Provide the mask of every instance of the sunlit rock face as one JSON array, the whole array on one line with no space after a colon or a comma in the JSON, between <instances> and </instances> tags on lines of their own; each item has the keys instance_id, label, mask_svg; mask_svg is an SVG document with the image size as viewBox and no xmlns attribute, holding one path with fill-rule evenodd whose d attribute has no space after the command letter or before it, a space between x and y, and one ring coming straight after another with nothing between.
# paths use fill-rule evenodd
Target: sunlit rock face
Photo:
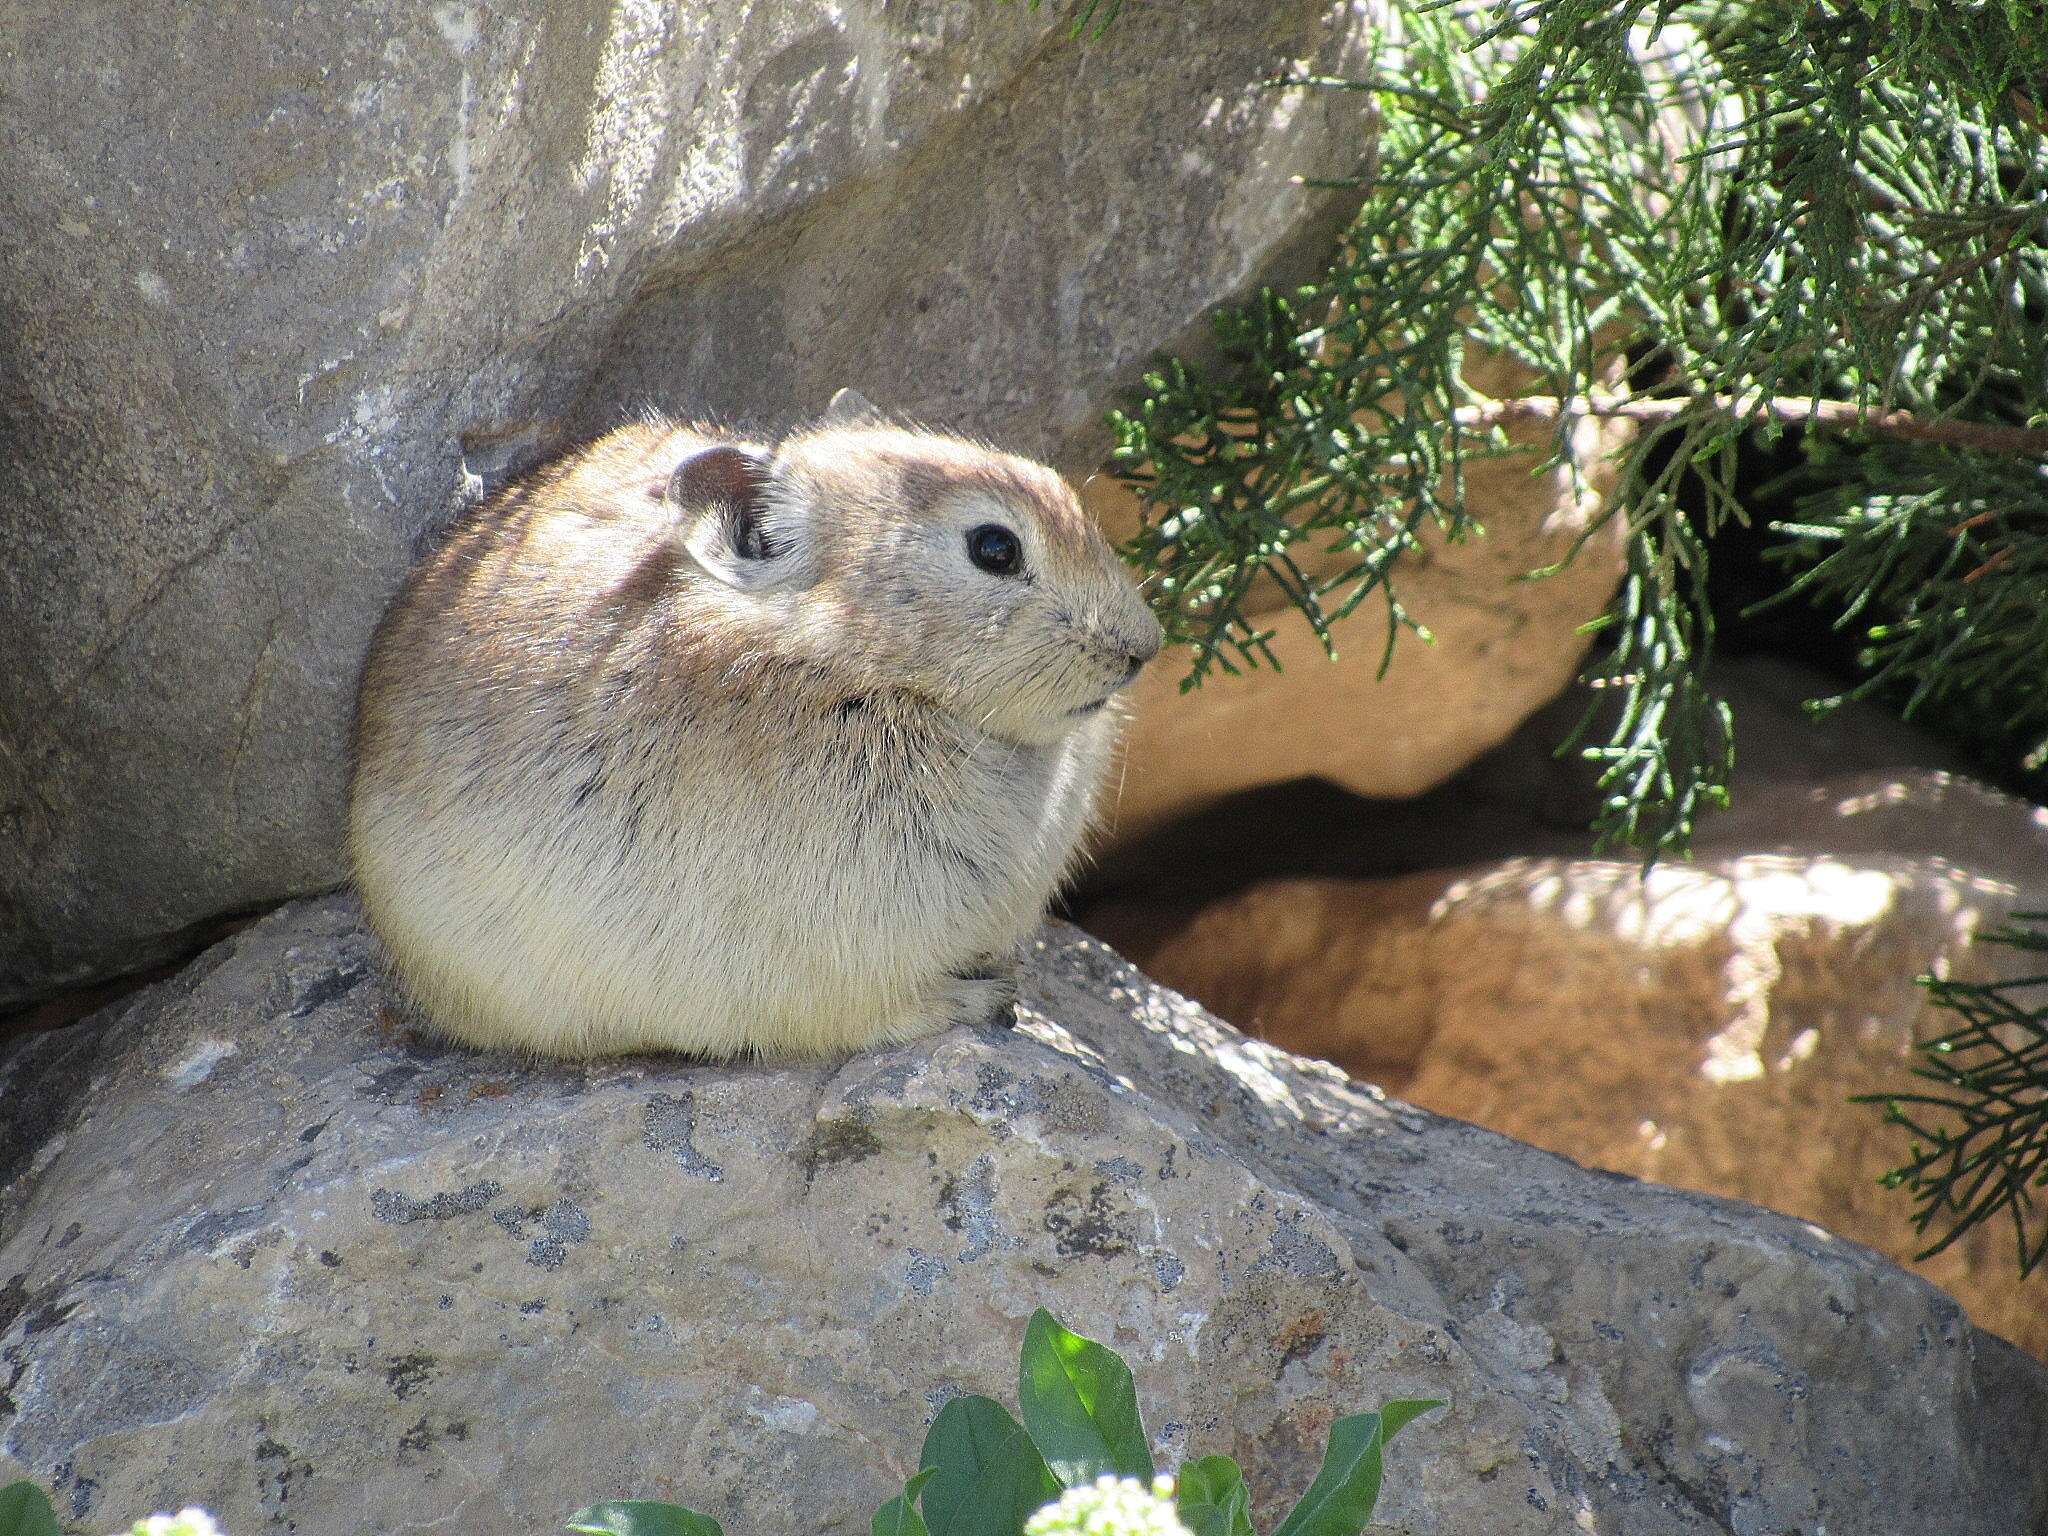
<instances>
[{"instance_id":1,"label":"sunlit rock face","mask_svg":"<svg viewBox=\"0 0 2048 1536\"><path fill-rule=\"evenodd\" d=\"M379 981L356 909L333 898L289 905L113 1011L0 1053L0 1103L28 1108L0 1124L0 1481L36 1477L78 1529L112 1529L151 1509L203 1503L232 1531L547 1531L583 1502L619 1494L681 1498L740 1531L855 1531L903 1483L936 1406L960 1390L1011 1398L1024 1322L1039 1304L1130 1358L1162 1467L1217 1451L1244 1462L1263 1530L1309 1484L1332 1417L1403 1395L1447 1400L1390 1450L1383 1528L1438 1536L1818 1531L2014 1536L2048 1521L2048 1371L1970 1326L1950 1299L1865 1249L1755 1208L1617 1179L1399 1103L1230 1028L1067 928L1042 933L1015 1032L956 1030L903 1048L799 1068L703 1067L664 1057L560 1067L448 1049L414 1036Z\"/></svg>"},{"instance_id":2,"label":"sunlit rock face","mask_svg":"<svg viewBox=\"0 0 2048 1536\"><path fill-rule=\"evenodd\" d=\"M1562 857L1524 858L1390 879L1271 880L1210 906L1143 958L1148 968L1267 1038L1335 1061L1436 1111L1469 1119L1606 1169L1757 1201L1906 1260L1930 1241L1910 1227L1911 1201L1877 1181L1906 1154L1906 1134L1849 1095L1907 1087L1911 1044L1948 1028L1913 979L1928 970L1963 978L2030 973L2032 956L1971 941L2015 911L2048 909L2048 812L1939 771L1883 771L1801 785L1748 782L1728 815L1704 823L1699 858L1689 863ZM2041 1276L2019 1279L2010 1227L1990 1223L1920 1269L1964 1301L1974 1320L2048 1359L2048 1303Z\"/></svg>"},{"instance_id":3,"label":"sunlit rock face","mask_svg":"<svg viewBox=\"0 0 2048 1536\"><path fill-rule=\"evenodd\" d=\"M518 468L647 406L783 426L851 384L885 407L1088 471L1101 457L1101 411L1153 351L1178 343L1207 308L1326 251L1345 201L1294 178L1348 174L1366 149L1357 97L1272 91L1260 83L1279 72L1360 69L1372 8L1323 0L1128 6L1107 39L1072 41L1055 5L556 0L500 5L228 1L202 6L0 7L0 139L19 149L0 185L0 528L0 1008L80 979L148 964L193 923L338 881L347 706L370 628L426 530Z\"/></svg>"}]
</instances>

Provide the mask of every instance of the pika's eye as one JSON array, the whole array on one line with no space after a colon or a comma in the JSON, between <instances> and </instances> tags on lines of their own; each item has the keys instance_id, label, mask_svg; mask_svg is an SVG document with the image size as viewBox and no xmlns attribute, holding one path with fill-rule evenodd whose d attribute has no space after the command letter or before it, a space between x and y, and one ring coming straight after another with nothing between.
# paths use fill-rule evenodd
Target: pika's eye
<instances>
[{"instance_id":1,"label":"pika's eye","mask_svg":"<svg viewBox=\"0 0 2048 1536\"><path fill-rule=\"evenodd\" d=\"M993 574L1002 575L1016 574L1020 566L1022 553L1018 537L1009 529L997 524L984 524L970 530L966 536L968 555L975 565Z\"/></svg>"}]
</instances>

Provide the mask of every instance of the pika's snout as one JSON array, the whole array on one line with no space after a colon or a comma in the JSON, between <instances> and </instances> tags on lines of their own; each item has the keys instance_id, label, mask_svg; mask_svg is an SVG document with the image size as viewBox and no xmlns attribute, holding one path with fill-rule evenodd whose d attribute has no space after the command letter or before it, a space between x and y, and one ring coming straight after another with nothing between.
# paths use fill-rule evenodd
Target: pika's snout
<instances>
[{"instance_id":1,"label":"pika's snout","mask_svg":"<svg viewBox=\"0 0 2048 1536\"><path fill-rule=\"evenodd\" d=\"M1135 672L1158 655L1163 646L1164 635L1162 626L1149 610L1143 610L1143 626L1138 644L1133 648L1132 657Z\"/></svg>"},{"instance_id":2,"label":"pika's snout","mask_svg":"<svg viewBox=\"0 0 2048 1536\"><path fill-rule=\"evenodd\" d=\"M1104 600L1059 616L1082 646L1101 664L1122 674L1118 687L1133 681L1143 667L1159 653L1163 644L1163 629L1148 607L1134 596L1128 604Z\"/></svg>"},{"instance_id":3,"label":"pika's snout","mask_svg":"<svg viewBox=\"0 0 2048 1536\"><path fill-rule=\"evenodd\" d=\"M1163 630L1151 611L1141 605L1136 607L1134 613L1113 628L1107 625L1103 627L1103 641L1106 649L1121 659L1125 669L1122 685L1127 685L1135 679L1147 663L1157 656L1163 645Z\"/></svg>"}]
</instances>

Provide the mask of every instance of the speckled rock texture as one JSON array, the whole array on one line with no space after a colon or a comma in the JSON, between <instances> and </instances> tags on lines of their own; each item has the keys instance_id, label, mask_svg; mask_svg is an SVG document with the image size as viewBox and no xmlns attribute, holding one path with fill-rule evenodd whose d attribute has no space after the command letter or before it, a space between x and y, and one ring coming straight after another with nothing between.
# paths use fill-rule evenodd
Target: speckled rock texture
<instances>
[{"instance_id":1,"label":"speckled rock texture","mask_svg":"<svg viewBox=\"0 0 2048 1536\"><path fill-rule=\"evenodd\" d=\"M195 5L0 5L0 328L0 1007L174 953L192 924L338 882L347 710L369 631L426 530L518 469L649 406L782 427L852 385L883 406L1090 470L1106 446L1100 413L1153 351L1180 343L1206 310L1266 279L1305 274L1333 240L1348 199L1295 178L1350 174L1368 147L1359 97L1270 91L1270 75L1360 68L1373 8L1337 0L1131 5L1102 40L1070 39L1061 7L946 0L714 4L707 1L221 0Z\"/></svg>"},{"instance_id":2,"label":"speckled rock texture","mask_svg":"<svg viewBox=\"0 0 2048 1536\"><path fill-rule=\"evenodd\" d=\"M203 1502L234 1531L545 1531L583 1501L623 1494L680 1497L749 1533L857 1532L911 1466L935 1406L961 1389L1010 1397L1024 1320L1040 1304L1128 1355L1165 1461L1221 1449L1245 1461L1266 1521L1310 1480L1331 1417L1397 1395L1450 1401L1398 1441L1377 1530L1443 1535L1913 1532L1920 1536L2015 1536L2048 1518L2048 1372L1968 1325L1947 1297L1863 1249L1753 1208L1599 1175L1492 1134L1416 1111L1229 1029L1069 929L1045 930L1015 1032L959 1032L837 1064L731 1070L648 1057L592 1066L535 1066L422 1042L393 1010L352 904L336 897L288 906L209 952L186 973L78 1026L16 1044L0 1071L0 1478L37 1477L84 1528L109 1529L151 1509Z\"/></svg>"}]
</instances>

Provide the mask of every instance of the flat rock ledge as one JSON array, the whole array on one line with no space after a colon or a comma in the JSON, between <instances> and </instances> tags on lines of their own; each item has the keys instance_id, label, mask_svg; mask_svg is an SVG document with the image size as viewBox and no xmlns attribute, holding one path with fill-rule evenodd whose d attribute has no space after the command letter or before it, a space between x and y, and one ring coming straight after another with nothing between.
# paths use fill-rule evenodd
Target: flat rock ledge
<instances>
[{"instance_id":1,"label":"flat rock ledge","mask_svg":"<svg viewBox=\"0 0 2048 1536\"><path fill-rule=\"evenodd\" d=\"M1376 1530L1468 1536L1514 1533L2018 1533L2048 1529L2048 1372L1970 1325L1948 1297L1869 1251L1756 1208L1597 1174L1493 1134L1407 1108L1330 1069L1249 1040L1068 928L1048 927L1036 948L1017 1031L959 1031L836 1064L732 1069L650 1057L571 1067L444 1049L406 1027L349 899L289 905L209 952L183 974L70 1029L16 1043L0 1076L0 1479L37 1478L80 1529L109 1530L151 1510L204 1503L234 1532L548 1532L581 1503L621 1495L681 1498L743 1533L856 1532L913 1465L929 1416L956 1391L1014 1399L1016 1348L1038 1304L1128 1356L1163 1459L1227 1450L1246 1464L1264 1527L1310 1479L1331 1418L1400 1395L1449 1401L1397 1440Z\"/></svg>"}]
</instances>

